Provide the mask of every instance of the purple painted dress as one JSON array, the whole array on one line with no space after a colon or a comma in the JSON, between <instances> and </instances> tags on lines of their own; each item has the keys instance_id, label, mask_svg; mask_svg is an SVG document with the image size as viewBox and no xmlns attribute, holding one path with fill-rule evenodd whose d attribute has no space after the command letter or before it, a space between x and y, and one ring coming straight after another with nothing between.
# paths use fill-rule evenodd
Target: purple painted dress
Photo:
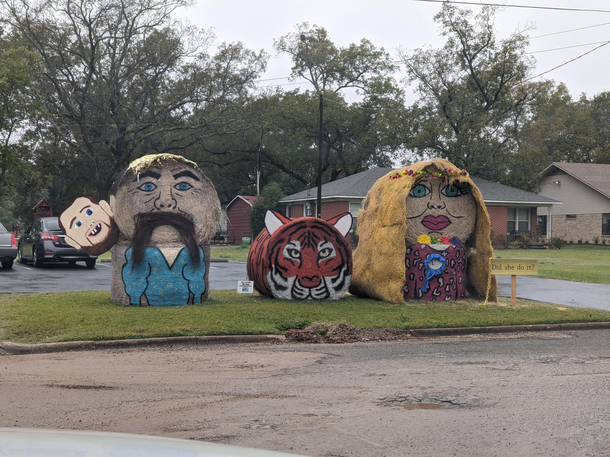
<instances>
[{"instance_id":1,"label":"purple painted dress","mask_svg":"<svg viewBox=\"0 0 610 457\"><path fill-rule=\"evenodd\" d=\"M466 257L464 249L455 245L437 245L417 244L407 247L405 259L405 284L403 290L403 296L405 300L418 299L435 301L460 299L465 297L466 287Z\"/></svg>"}]
</instances>

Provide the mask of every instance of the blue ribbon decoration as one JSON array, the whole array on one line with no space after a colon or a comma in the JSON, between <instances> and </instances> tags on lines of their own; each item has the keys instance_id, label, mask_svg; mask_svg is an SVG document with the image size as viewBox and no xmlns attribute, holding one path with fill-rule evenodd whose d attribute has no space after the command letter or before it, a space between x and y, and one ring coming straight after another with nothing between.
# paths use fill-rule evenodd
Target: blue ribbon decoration
<instances>
[{"instance_id":1,"label":"blue ribbon decoration","mask_svg":"<svg viewBox=\"0 0 610 457\"><path fill-rule=\"evenodd\" d=\"M435 276L442 274L445 268L446 264L446 259L438 254L432 254L424 261L425 271L425 281L421 289L421 292L424 293L428 291L429 287L429 281ZM438 260L442 264L438 269L434 269L428 265L434 260Z\"/></svg>"}]
</instances>

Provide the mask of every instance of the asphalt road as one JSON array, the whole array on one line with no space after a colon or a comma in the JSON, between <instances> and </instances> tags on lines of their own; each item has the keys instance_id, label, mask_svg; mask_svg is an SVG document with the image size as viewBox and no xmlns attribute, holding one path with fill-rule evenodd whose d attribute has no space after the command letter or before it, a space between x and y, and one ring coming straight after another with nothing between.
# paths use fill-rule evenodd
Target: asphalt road
<instances>
[{"instance_id":1,"label":"asphalt road","mask_svg":"<svg viewBox=\"0 0 610 457\"><path fill-rule=\"evenodd\" d=\"M110 290L111 284L111 262L97 262L94 269L87 269L84 264L78 263L72 268L67 264L46 264L41 268L34 267L30 264L26 265L15 263L12 269L0 269L0 293L26 293L57 292L91 290ZM210 289L237 289L237 282L246 280L246 262L210 262Z\"/></svg>"},{"instance_id":2,"label":"asphalt road","mask_svg":"<svg viewBox=\"0 0 610 457\"><path fill-rule=\"evenodd\" d=\"M11 270L0 269L0 293L28 293L88 290L110 290L111 276L111 264L106 262L98 262L95 268L90 270L80 263L73 267L63 264L50 264L40 268L35 268L31 265L23 265L16 263ZM573 282L526 276L517 276L517 298L532 300L570 306L610 310L610 285ZM236 289L238 281L246 280L246 262L210 262L210 289ZM510 276L498 276L498 295L502 297L510 297Z\"/></svg>"},{"instance_id":3,"label":"asphalt road","mask_svg":"<svg viewBox=\"0 0 610 457\"><path fill-rule=\"evenodd\" d=\"M583 331L416 339L395 343L362 343L346 345L313 345L281 344L148 348L48 354L0 356L0 379L2 391L0 427L23 427L112 431L199 440L326 457L483 456L529 456L568 457L607 456L610 448L610 331Z\"/></svg>"}]
</instances>

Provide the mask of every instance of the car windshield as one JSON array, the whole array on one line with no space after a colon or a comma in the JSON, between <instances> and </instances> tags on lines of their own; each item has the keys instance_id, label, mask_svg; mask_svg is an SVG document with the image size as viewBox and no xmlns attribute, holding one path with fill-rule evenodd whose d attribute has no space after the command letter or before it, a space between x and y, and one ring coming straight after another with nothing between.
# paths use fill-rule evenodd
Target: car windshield
<instances>
[{"instance_id":1,"label":"car windshield","mask_svg":"<svg viewBox=\"0 0 610 457\"><path fill-rule=\"evenodd\" d=\"M61 231L57 217L53 219L47 219L45 222L46 228L51 231Z\"/></svg>"},{"instance_id":2,"label":"car windshield","mask_svg":"<svg viewBox=\"0 0 610 457\"><path fill-rule=\"evenodd\" d=\"M7 230L2 224L1 222L0 224L0 233L7 232Z\"/></svg>"}]
</instances>

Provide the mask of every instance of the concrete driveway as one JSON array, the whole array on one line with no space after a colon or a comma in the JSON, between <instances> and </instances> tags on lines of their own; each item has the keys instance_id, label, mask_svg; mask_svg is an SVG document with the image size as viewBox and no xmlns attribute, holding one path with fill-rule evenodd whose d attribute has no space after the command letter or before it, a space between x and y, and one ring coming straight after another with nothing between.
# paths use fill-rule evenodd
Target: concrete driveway
<instances>
[{"instance_id":1,"label":"concrete driveway","mask_svg":"<svg viewBox=\"0 0 610 457\"><path fill-rule=\"evenodd\" d=\"M517 298L531 300L576 307L591 308L605 310L610 310L610 285L604 284L596 284L550 279L528 276L517 276ZM502 297L511 297L511 276L497 276L498 284L498 295Z\"/></svg>"}]
</instances>

